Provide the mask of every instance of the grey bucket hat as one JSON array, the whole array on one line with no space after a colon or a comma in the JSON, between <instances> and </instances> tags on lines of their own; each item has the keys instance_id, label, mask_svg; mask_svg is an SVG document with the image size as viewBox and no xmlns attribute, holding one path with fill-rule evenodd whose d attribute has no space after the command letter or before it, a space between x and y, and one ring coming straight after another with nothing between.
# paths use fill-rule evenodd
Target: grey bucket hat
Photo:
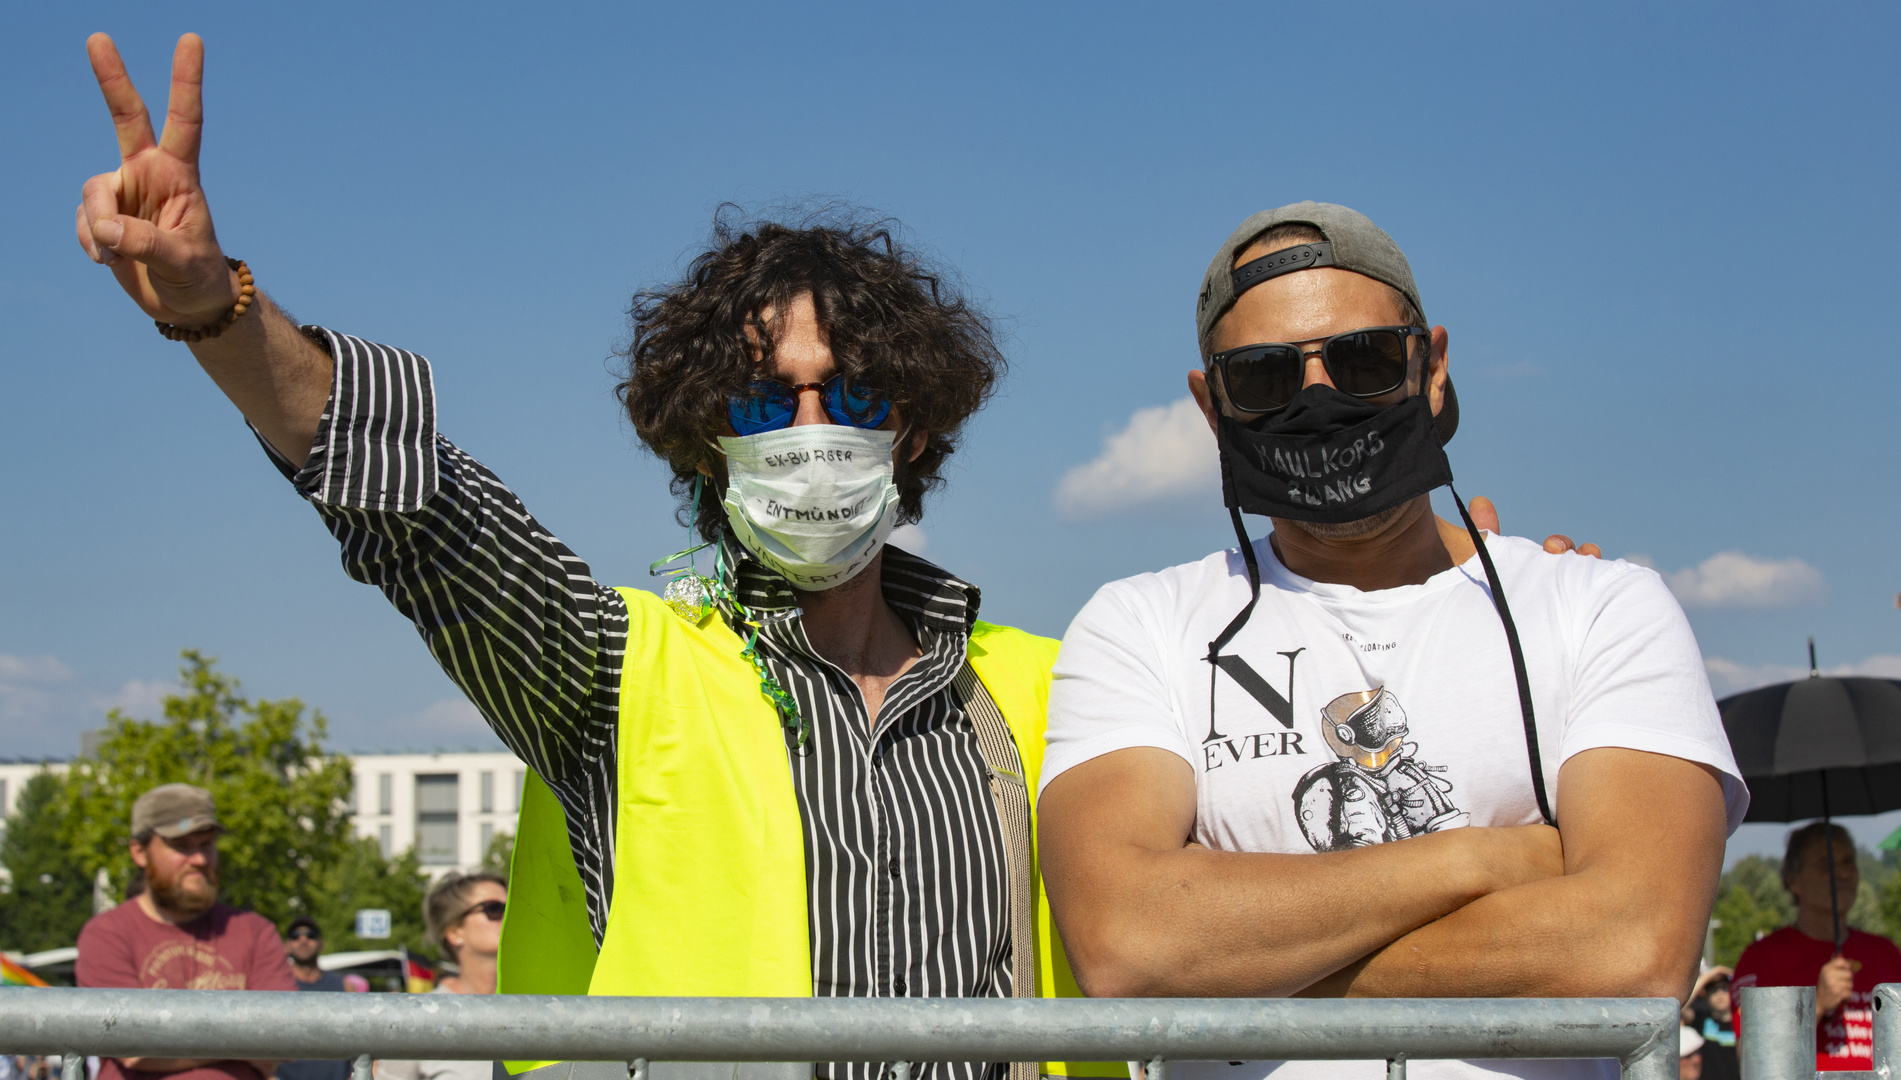
<instances>
[{"instance_id":1,"label":"grey bucket hat","mask_svg":"<svg viewBox=\"0 0 1901 1080\"><path fill-rule=\"evenodd\" d=\"M1338 204L1305 201L1253 214L1231 233L1210 263L1198 295L1196 312L1199 344L1204 359L1211 355L1212 329L1246 289L1286 273L1326 266L1353 271L1382 282L1401 292L1424 317L1424 307L1406 257L1391 237L1363 214ZM1325 242L1297 245L1235 269L1234 260L1254 239L1275 226L1294 223L1310 225L1326 238ZM1441 443L1449 442L1458 427L1459 409L1455 392L1448 379L1443 408L1435 419Z\"/></svg>"}]
</instances>

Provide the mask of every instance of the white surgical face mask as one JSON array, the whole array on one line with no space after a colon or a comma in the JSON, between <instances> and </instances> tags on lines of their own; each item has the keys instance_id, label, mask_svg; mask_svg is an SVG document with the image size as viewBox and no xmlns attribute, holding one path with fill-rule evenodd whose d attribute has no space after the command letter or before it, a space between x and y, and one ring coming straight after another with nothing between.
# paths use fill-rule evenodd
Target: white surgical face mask
<instances>
[{"instance_id":1,"label":"white surgical face mask","mask_svg":"<svg viewBox=\"0 0 1901 1080\"><path fill-rule=\"evenodd\" d=\"M806 424L748 436L718 438L718 444L727 457L728 486L724 502L725 515L740 542L796 588L820 592L846 582L869 565L881 549L895 524L899 497L894 481L893 447L896 433L830 424Z\"/></svg>"}]
</instances>

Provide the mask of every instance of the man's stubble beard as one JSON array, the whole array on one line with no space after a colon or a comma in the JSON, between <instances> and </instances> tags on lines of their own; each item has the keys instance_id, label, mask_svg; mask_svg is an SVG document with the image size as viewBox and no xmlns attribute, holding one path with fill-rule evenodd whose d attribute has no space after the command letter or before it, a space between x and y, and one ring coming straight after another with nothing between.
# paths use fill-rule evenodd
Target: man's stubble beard
<instances>
[{"instance_id":1,"label":"man's stubble beard","mask_svg":"<svg viewBox=\"0 0 1901 1080\"><path fill-rule=\"evenodd\" d=\"M1411 504L1410 500L1365 518L1339 523L1321 523L1289 520L1291 524L1319 539L1335 541L1354 540L1382 531L1404 514Z\"/></svg>"},{"instance_id":2,"label":"man's stubble beard","mask_svg":"<svg viewBox=\"0 0 1901 1080\"><path fill-rule=\"evenodd\" d=\"M156 905L169 913L191 919L206 914L218 901L218 878L216 866L209 866L201 869L187 866L171 877L161 878L147 870L147 886ZM190 882L193 871L201 875L198 881Z\"/></svg>"}]
</instances>

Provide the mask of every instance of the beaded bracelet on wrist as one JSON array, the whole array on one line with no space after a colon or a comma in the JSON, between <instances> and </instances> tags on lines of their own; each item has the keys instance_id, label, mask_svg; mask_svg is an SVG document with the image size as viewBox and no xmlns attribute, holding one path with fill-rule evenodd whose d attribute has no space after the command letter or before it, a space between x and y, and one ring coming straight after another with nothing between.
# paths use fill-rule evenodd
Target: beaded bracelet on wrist
<instances>
[{"instance_id":1,"label":"beaded bracelet on wrist","mask_svg":"<svg viewBox=\"0 0 1901 1080\"><path fill-rule=\"evenodd\" d=\"M170 340L194 343L210 338L216 338L247 311L254 301L256 293L253 276L243 260L226 257L226 261L230 269L239 273L240 294L234 306L212 323L202 327L186 328L155 320L155 326L160 334Z\"/></svg>"}]
</instances>

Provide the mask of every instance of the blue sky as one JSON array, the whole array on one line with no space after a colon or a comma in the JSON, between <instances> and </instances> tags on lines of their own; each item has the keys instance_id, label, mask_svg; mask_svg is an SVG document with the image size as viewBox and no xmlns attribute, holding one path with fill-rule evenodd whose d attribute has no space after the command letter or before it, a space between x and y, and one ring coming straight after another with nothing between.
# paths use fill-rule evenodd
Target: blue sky
<instances>
[{"instance_id":1,"label":"blue sky","mask_svg":"<svg viewBox=\"0 0 1901 1080\"><path fill-rule=\"evenodd\" d=\"M222 242L298 317L425 353L436 363L442 430L503 475L606 582L644 583L647 562L680 546L658 466L636 447L611 398L611 359L631 291L674 274L705 236L716 205L841 198L894 215L1002 318L1015 371L974 427L924 525L927 554L984 586L986 617L1054 635L1102 581L1195 558L1231 541L1192 429L1173 411L1195 358L1190 303L1213 247L1248 212L1308 197L1365 210L1409 252L1431 320L1449 326L1465 421L1450 451L1463 494L1496 498L1511 533L1566 531L1654 563L1685 598L1719 693L1800 674L1805 636L1816 634L1824 666L1900 676L1895 330L1897 11L1876 5L1245 4L1226 5L262 5L22 5L4 14L7 166L0 174L0 507L0 755L67 754L108 703L148 712L186 645L215 654L259 696L298 696L324 710L342 747L485 745L490 740L403 621L338 570L334 546L181 347L164 341L72 242L72 210L85 177L117 166L112 133L82 52L89 31L111 31L156 111L177 35L198 30L209 43L204 175Z\"/></svg>"}]
</instances>

